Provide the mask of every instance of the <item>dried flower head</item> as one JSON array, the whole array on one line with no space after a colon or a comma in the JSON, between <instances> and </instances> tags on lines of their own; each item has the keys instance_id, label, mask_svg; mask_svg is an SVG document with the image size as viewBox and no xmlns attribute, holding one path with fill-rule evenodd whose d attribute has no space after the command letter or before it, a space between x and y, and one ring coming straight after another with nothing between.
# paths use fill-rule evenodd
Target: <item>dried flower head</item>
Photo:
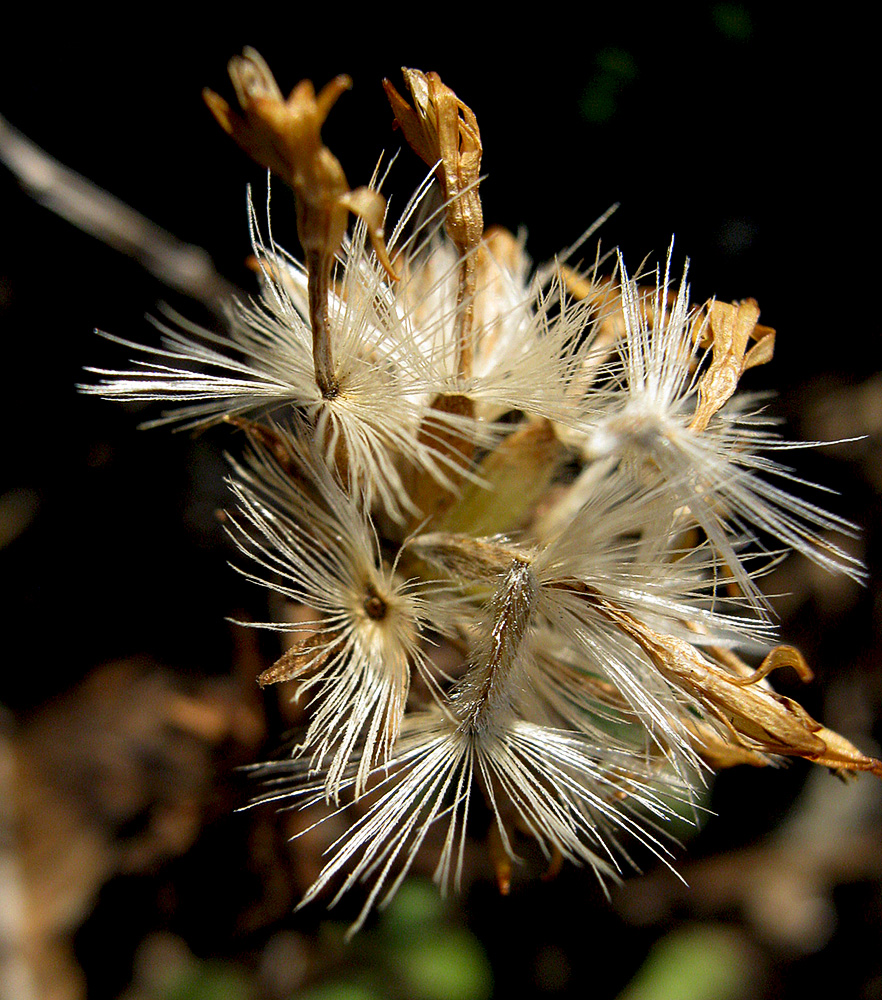
<instances>
[{"instance_id":1,"label":"dried flower head","mask_svg":"<svg viewBox=\"0 0 882 1000\"><path fill-rule=\"evenodd\" d=\"M775 433L758 400L740 388L745 371L772 358L774 338L753 300L692 307L685 277L672 283L672 251L647 285L630 276L621 257L612 276L559 263L533 275L521 241L501 229L484 230L479 188L482 145L475 115L435 74L404 70L411 103L384 83L405 139L432 170L384 241L385 201L374 187L351 189L319 131L349 78L339 77L317 94L306 80L285 99L261 57L248 50L229 65L242 116L210 90L205 98L218 121L248 153L294 189L303 264L262 234L252 206L249 218L261 285L255 300L231 303L226 337L179 320L126 371L98 370L103 382L85 390L111 398L184 404L155 420L202 427L225 419L250 440L244 458L232 459L230 533L247 560L244 575L298 607L294 621L265 624L288 635L288 649L257 678L262 687L290 680L307 699L308 720L291 758L255 768L267 785L260 802L355 804L355 815L303 902L370 882L356 928L378 900L390 898L437 826L442 832L436 879L442 887L460 882L474 799L487 805L491 864L502 892L509 890L520 839L534 840L554 869L563 858L615 879L633 839L668 858L663 826L679 802L689 805L712 769L798 756L838 771L882 773L882 766L772 689L767 675L785 665L809 681L811 672L796 648L780 643L757 578L788 549L799 551L830 571L862 577L861 565L819 533L854 531L849 523L786 491L796 477L768 455L792 446ZM432 179L440 189L440 209L429 208Z\"/></svg>"},{"instance_id":2,"label":"dried flower head","mask_svg":"<svg viewBox=\"0 0 882 1000\"><path fill-rule=\"evenodd\" d=\"M863 577L860 562L819 536L824 529L852 535L854 526L778 486L775 479L799 482L789 469L766 454L798 446L782 440L772 428L775 422L754 395L734 396L740 377L748 368L771 360L775 332L758 324L759 310L754 299L732 304L711 301L705 310L691 308L685 270L675 294L671 290L671 250L653 288L641 289L620 260L623 336L617 347L619 368L610 384L585 396L586 426L580 444L588 459L621 464L635 479L667 482L672 504L682 506L713 544L741 589L756 601L762 600L743 566L739 551L745 538L768 545L767 539L798 551L831 571L844 571L859 581ZM757 341L748 351L749 339Z\"/></svg>"},{"instance_id":3,"label":"dried flower head","mask_svg":"<svg viewBox=\"0 0 882 1000\"><path fill-rule=\"evenodd\" d=\"M338 485L314 449L275 430L274 455L252 449L244 466L236 462L230 483L240 513L229 518L230 531L237 544L260 569L245 572L248 578L311 610L317 617L289 628L293 640L285 653L257 679L262 686L288 680L300 681L299 695L309 693L315 710L300 749L311 756L312 767L324 769L326 794L336 799L351 760L358 758L355 790L363 792L368 770L377 763L385 764L399 733L414 667L432 684L420 639L425 630L450 630L448 609L438 587L402 578L395 567L385 564L365 509Z\"/></svg>"}]
</instances>

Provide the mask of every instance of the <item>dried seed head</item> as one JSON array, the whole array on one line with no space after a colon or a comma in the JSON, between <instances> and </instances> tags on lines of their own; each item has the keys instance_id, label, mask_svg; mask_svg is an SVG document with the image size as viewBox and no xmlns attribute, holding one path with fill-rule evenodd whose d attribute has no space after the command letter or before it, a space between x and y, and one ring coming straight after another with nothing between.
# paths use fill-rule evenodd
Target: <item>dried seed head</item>
<instances>
[{"instance_id":1,"label":"dried seed head","mask_svg":"<svg viewBox=\"0 0 882 1000\"><path fill-rule=\"evenodd\" d=\"M691 307L686 279L671 281L671 252L649 290L630 278L620 257L615 278L599 278L600 259L585 272L557 262L532 277L522 241L499 228L484 233L479 187L482 146L475 115L434 73L403 70L411 104L386 81L386 92L406 139L437 177L445 203L438 213L422 212L431 176L408 204L390 239L404 277L395 285L383 239L384 199L370 188L350 189L341 165L320 138L323 123L350 80L339 76L318 93L304 80L286 99L260 55L248 48L228 66L241 114L209 90L204 99L221 125L255 160L283 178L295 192L303 266L263 235L251 207L251 233L264 293L260 301L232 306L230 340L181 321L149 355L90 391L123 399L187 403L172 419L198 426L227 419L252 442L230 481L237 505L224 524L251 564L243 575L300 606L298 621L264 626L291 633L289 649L257 679L261 686L289 680L308 696L305 735L292 760L261 766L272 787L263 798L360 799L360 816L334 844L306 902L345 872L340 894L362 878L373 882L356 927L376 900L393 894L435 822L446 827L435 879L444 886L461 874L471 795L483 794L493 817L492 858L502 892L511 884L514 836L530 834L555 868L566 857L615 879L617 841L623 830L664 855L647 817L669 818L672 796L690 802L697 768L772 764L776 756L799 756L842 772L866 770L882 777L882 765L813 719L765 680L780 665L812 675L795 648L777 644L755 670L737 656L740 645L775 640L747 547L765 536L859 579L859 563L820 540L820 530L852 528L775 483L793 475L765 453L786 447L748 397L735 395L742 372L771 358L775 332L759 325L755 301ZM347 239L348 212L363 220Z\"/></svg>"},{"instance_id":2,"label":"dried seed head","mask_svg":"<svg viewBox=\"0 0 882 1000\"><path fill-rule=\"evenodd\" d=\"M301 692L311 692L312 719L301 750L311 755L314 767L325 766L327 796L336 798L351 763L357 774L356 789L361 791L371 767L388 759L404 714L412 670L425 671L426 661L419 644L423 627L446 627L435 615L437 609L383 563L367 514L338 484L310 445L288 443L286 464L280 464L268 452L252 451L245 465L234 464L235 475L229 480L240 509L229 521L230 535L256 567L243 575L310 609L316 617L305 625L294 627L295 639L291 648L258 679L261 686L287 680L298 680ZM289 465L299 466L300 476L293 479L287 472Z\"/></svg>"}]
</instances>

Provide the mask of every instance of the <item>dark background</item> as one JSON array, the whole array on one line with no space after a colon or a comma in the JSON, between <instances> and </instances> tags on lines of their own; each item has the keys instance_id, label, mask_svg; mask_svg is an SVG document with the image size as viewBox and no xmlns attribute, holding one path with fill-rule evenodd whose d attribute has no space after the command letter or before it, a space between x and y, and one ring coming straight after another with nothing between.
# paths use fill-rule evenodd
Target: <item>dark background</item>
<instances>
[{"instance_id":1,"label":"dark background","mask_svg":"<svg viewBox=\"0 0 882 1000\"><path fill-rule=\"evenodd\" d=\"M484 222L528 230L528 251L540 263L570 243L614 201L622 205L600 233L605 247L620 245L630 266L661 256L674 234L676 259L690 258L693 299L755 297L779 337L773 364L751 375L752 388L779 388L788 436L821 436L807 414L819 399L863 385L881 366L876 302L874 112L868 26L840 11L783 18L779 6L747 3L678 8L629 6L620 16L583 7L500 14L450 7L327 9L326 18L296 8L246 10L233 21L143 11L129 15L125 28L83 12L9 37L0 68L0 113L51 154L186 241L206 247L227 279L248 289L245 183L262 196L264 174L235 149L209 116L199 94L205 84L231 98L225 61L247 43L263 53L285 92L304 76L320 85L340 71L355 78L323 132L354 187L367 182L379 155L401 147L380 84L383 75L399 84L401 64L436 71L478 115L484 141ZM156 342L145 316L161 299L200 319L200 309L170 294L137 266L33 204L1 170L0 317L4 337L0 493L17 497L25 525L0 552L7 655L0 697L21 727L106 660L144 653L189 678L227 674L233 642L225 617L243 611L261 617L261 599L225 567L230 553L212 511L224 504L222 438L135 431L144 414L76 394L84 365L115 367L128 353L94 336L94 327L138 341ZM473 891L465 917L491 958L499 992L531 975L529 962L549 948L561 948L571 971L554 988L577 996L589 982L597 998L616 995L670 923L636 929L609 911L590 879L578 874L551 886L530 886L503 904L483 885ZM878 948L879 883L857 880L829 945L809 956L768 952L769 985L755 995L793 997L836 967L845 996L882 996ZM799 697L818 714L831 672L872 670L877 628L875 583L828 606L813 592L792 601L784 636L819 656L820 687ZM775 829L801 787L805 770L724 775L712 819L695 849L702 856L738 848ZM834 509L862 524L871 573L876 570L874 451L839 451L799 456L799 472L840 489ZM405 150L388 181L393 216L423 172ZM296 251L292 214L277 195L276 237ZM846 433L871 432L854 401ZM123 987L126 973L117 971L107 996ZM609 949L630 952L609 969Z\"/></svg>"},{"instance_id":2,"label":"dark background","mask_svg":"<svg viewBox=\"0 0 882 1000\"><path fill-rule=\"evenodd\" d=\"M484 222L528 230L528 250L541 263L566 246L615 201L622 205L600 233L605 247L621 246L631 267L662 255L674 235L677 259L690 258L693 299L757 297L764 322L780 330L774 368L756 374L752 385L787 390L820 374L858 379L876 369L880 351L873 305L874 262L866 253L873 227L866 30L858 23L771 14L764 5L710 4L685 13L630 6L620 17L585 8L518 23L508 15L497 32L433 12L431 28L411 18L335 12L326 26L294 11L240 17L233 25L145 15L116 30L88 12L21 35L0 62L2 114L51 154L186 241L206 247L229 280L250 287L243 261L249 252L244 191L248 180L262 198L264 174L229 144L201 103L203 85L231 95L224 67L229 56L248 43L262 51L286 90L305 75L320 84L338 72L350 72L356 85L338 104L325 131L353 186L367 181L380 154L401 147L379 83L384 74L398 83L400 64L438 70L478 115L485 147ZM7 379L0 405L8 440L2 474L9 486L28 485L43 495L49 578L33 558L15 569L12 620L36 628L43 611L37 589L63 594L70 617L65 663L51 683L62 687L99 653L118 652L133 639L135 607L155 639L169 613L145 614L150 602L175 594L174 643L185 632L189 659L205 641L205 627L183 628L196 602L212 610L221 595L193 585L180 560L190 558L194 530L210 563L215 527L183 522L160 497L184 442L161 435L132 435L130 415L74 393L84 364L111 366L126 354L92 336L95 328L136 340L155 336L143 319L160 298L188 308L137 267L28 201L5 171L0 177L4 214L0 269ZM112 496L100 455L114 435L124 435L141 485ZM393 212L423 173L406 151L389 180ZM277 232L285 233L284 198L277 197ZM210 586L225 590L230 580L212 573ZM14 704L34 694L24 690L7 695ZM287 243L297 249L289 210Z\"/></svg>"}]
</instances>

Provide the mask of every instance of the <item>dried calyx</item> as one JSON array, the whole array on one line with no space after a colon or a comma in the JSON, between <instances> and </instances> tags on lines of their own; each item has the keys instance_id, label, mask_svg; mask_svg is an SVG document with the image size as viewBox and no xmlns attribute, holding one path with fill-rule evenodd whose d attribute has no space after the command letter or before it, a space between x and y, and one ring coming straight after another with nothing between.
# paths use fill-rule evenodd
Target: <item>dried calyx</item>
<instances>
[{"instance_id":1,"label":"dried calyx","mask_svg":"<svg viewBox=\"0 0 882 1000\"><path fill-rule=\"evenodd\" d=\"M264 60L255 50L249 48L229 62L229 74L245 117L236 114L222 97L206 88L202 95L216 119L249 156L284 180L294 190L297 209L297 227L309 278L309 301L316 383L324 397L335 395L337 387L328 312L332 267L345 237L350 211L364 221L377 256L390 278L397 278L384 243L385 199L376 191L364 186L351 191L339 161L321 141L321 128L339 97L352 86L350 77L341 74L316 94L311 80L300 81L286 100Z\"/></svg>"},{"instance_id":2,"label":"dried calyx","mask_svg":"<svg viewBox=\"0 0 882 1000\"><path fill-rule=\"evenodd\" d=\"M482 149L480 133L475 115L435 73L426 74L414 69L402 69L413 103L411 108L388 79L382 82L397 120L410 146L428 166L434 167L446 207L446 231L460 255L459 281L455 312L457 356L456 371L463 376L471 375L473 358L473 316L479 248L484 234L482 206L478 190Z\"/></svg>"}]
</instances>

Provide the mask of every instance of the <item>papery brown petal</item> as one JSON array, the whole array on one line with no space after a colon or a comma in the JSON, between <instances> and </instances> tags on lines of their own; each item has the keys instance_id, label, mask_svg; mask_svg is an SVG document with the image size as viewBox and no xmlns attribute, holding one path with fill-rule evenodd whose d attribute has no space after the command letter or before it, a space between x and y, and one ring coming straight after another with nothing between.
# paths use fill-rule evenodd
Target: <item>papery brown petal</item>
<instances>
[{"instance_id":1,"label":"papery brown petal","mask_svg":"<svg viewBox=\"0 0 882 1000\"><path fill-rule=\"evenodd\" d=\"M745 355L742 367L742 371L771 361L774 352L776 332L773 328L757 324L751 335L757 342Z\"/></svg>"},{"instance_id":2,"label":"papery brown petal","mask_svg":"<svg viewBox=\"0 0 882 1000\"><path fill-rule=\"evenodd\" d=\"M441 79L437 73L425 74L417 70L402 69L414 103L411 108L389 81L384 81L384 87L396 118L411 148L430 166L438 165L436 173L447 201L447 233L462 254L467 254L476 250L483 234L483 219L478 188L482 147L476 116Z\"/></svg>"},{"instance_id":3,"label":"papery brown petal","mask_svg":"<svg viewBox=\"0 0 882 1000\"><path fill-rule=\"evenodd\" d=\"M320 125L323 125L330 111L343 93L351 89L353 84L352 78L347 74L339 74L325 85L315 98L315 102L320 120ZM289 98L288 102L290 106L295 94L296 89Z\"/></svg>"},{"instance_id":4,"label":"papery brown petal","mask_svg":"<svg viewBox=\"0 0 882 1000\"><path fill-rule=\"evenodd\" d=\"M454 316L454 340L456 344L456 373L465 377L471 376L474 350L473 337L474 300L477 289L477 257L483 234L483 213L478 190L482 149L476 116L435 73L425 74L417 70L403 69L403 74L415 105L411 108L388 81L384 82L386 92L406 139L417 154L430 165L436 165L436 176L446 199L445 222L447 234L461 255L457 301Z\"/></svg>"},{"instance_id":5,"label":"papery brown petal","mask_svg":"<svg viewBox=\"0 0 882 1000\"><path fill-rule=\"evenodd\" d=\"M286 177L288 170L286 162L278 153L270 137L263 130L255 129L252 124L231 109L230 105L219 95L205 87L202 93L203 99L217 121L224 130L251 159L280 176Z\"/></svg>"},{"instance_id":6,"label":"papery brown petal","mask_svg":"<svg viewBox=\"0 0 882 1000\"><path fill-rule=\"evenodd\" d=\"M814 679L813 673L799 650L792 646L786 645L778 645L763 660L760 667L746 676L732 682L742 685L753 684L766 677L769 673L784 667L790 667L794 669L801 680L806 683Z\"/></svg>"}]
</instances>

